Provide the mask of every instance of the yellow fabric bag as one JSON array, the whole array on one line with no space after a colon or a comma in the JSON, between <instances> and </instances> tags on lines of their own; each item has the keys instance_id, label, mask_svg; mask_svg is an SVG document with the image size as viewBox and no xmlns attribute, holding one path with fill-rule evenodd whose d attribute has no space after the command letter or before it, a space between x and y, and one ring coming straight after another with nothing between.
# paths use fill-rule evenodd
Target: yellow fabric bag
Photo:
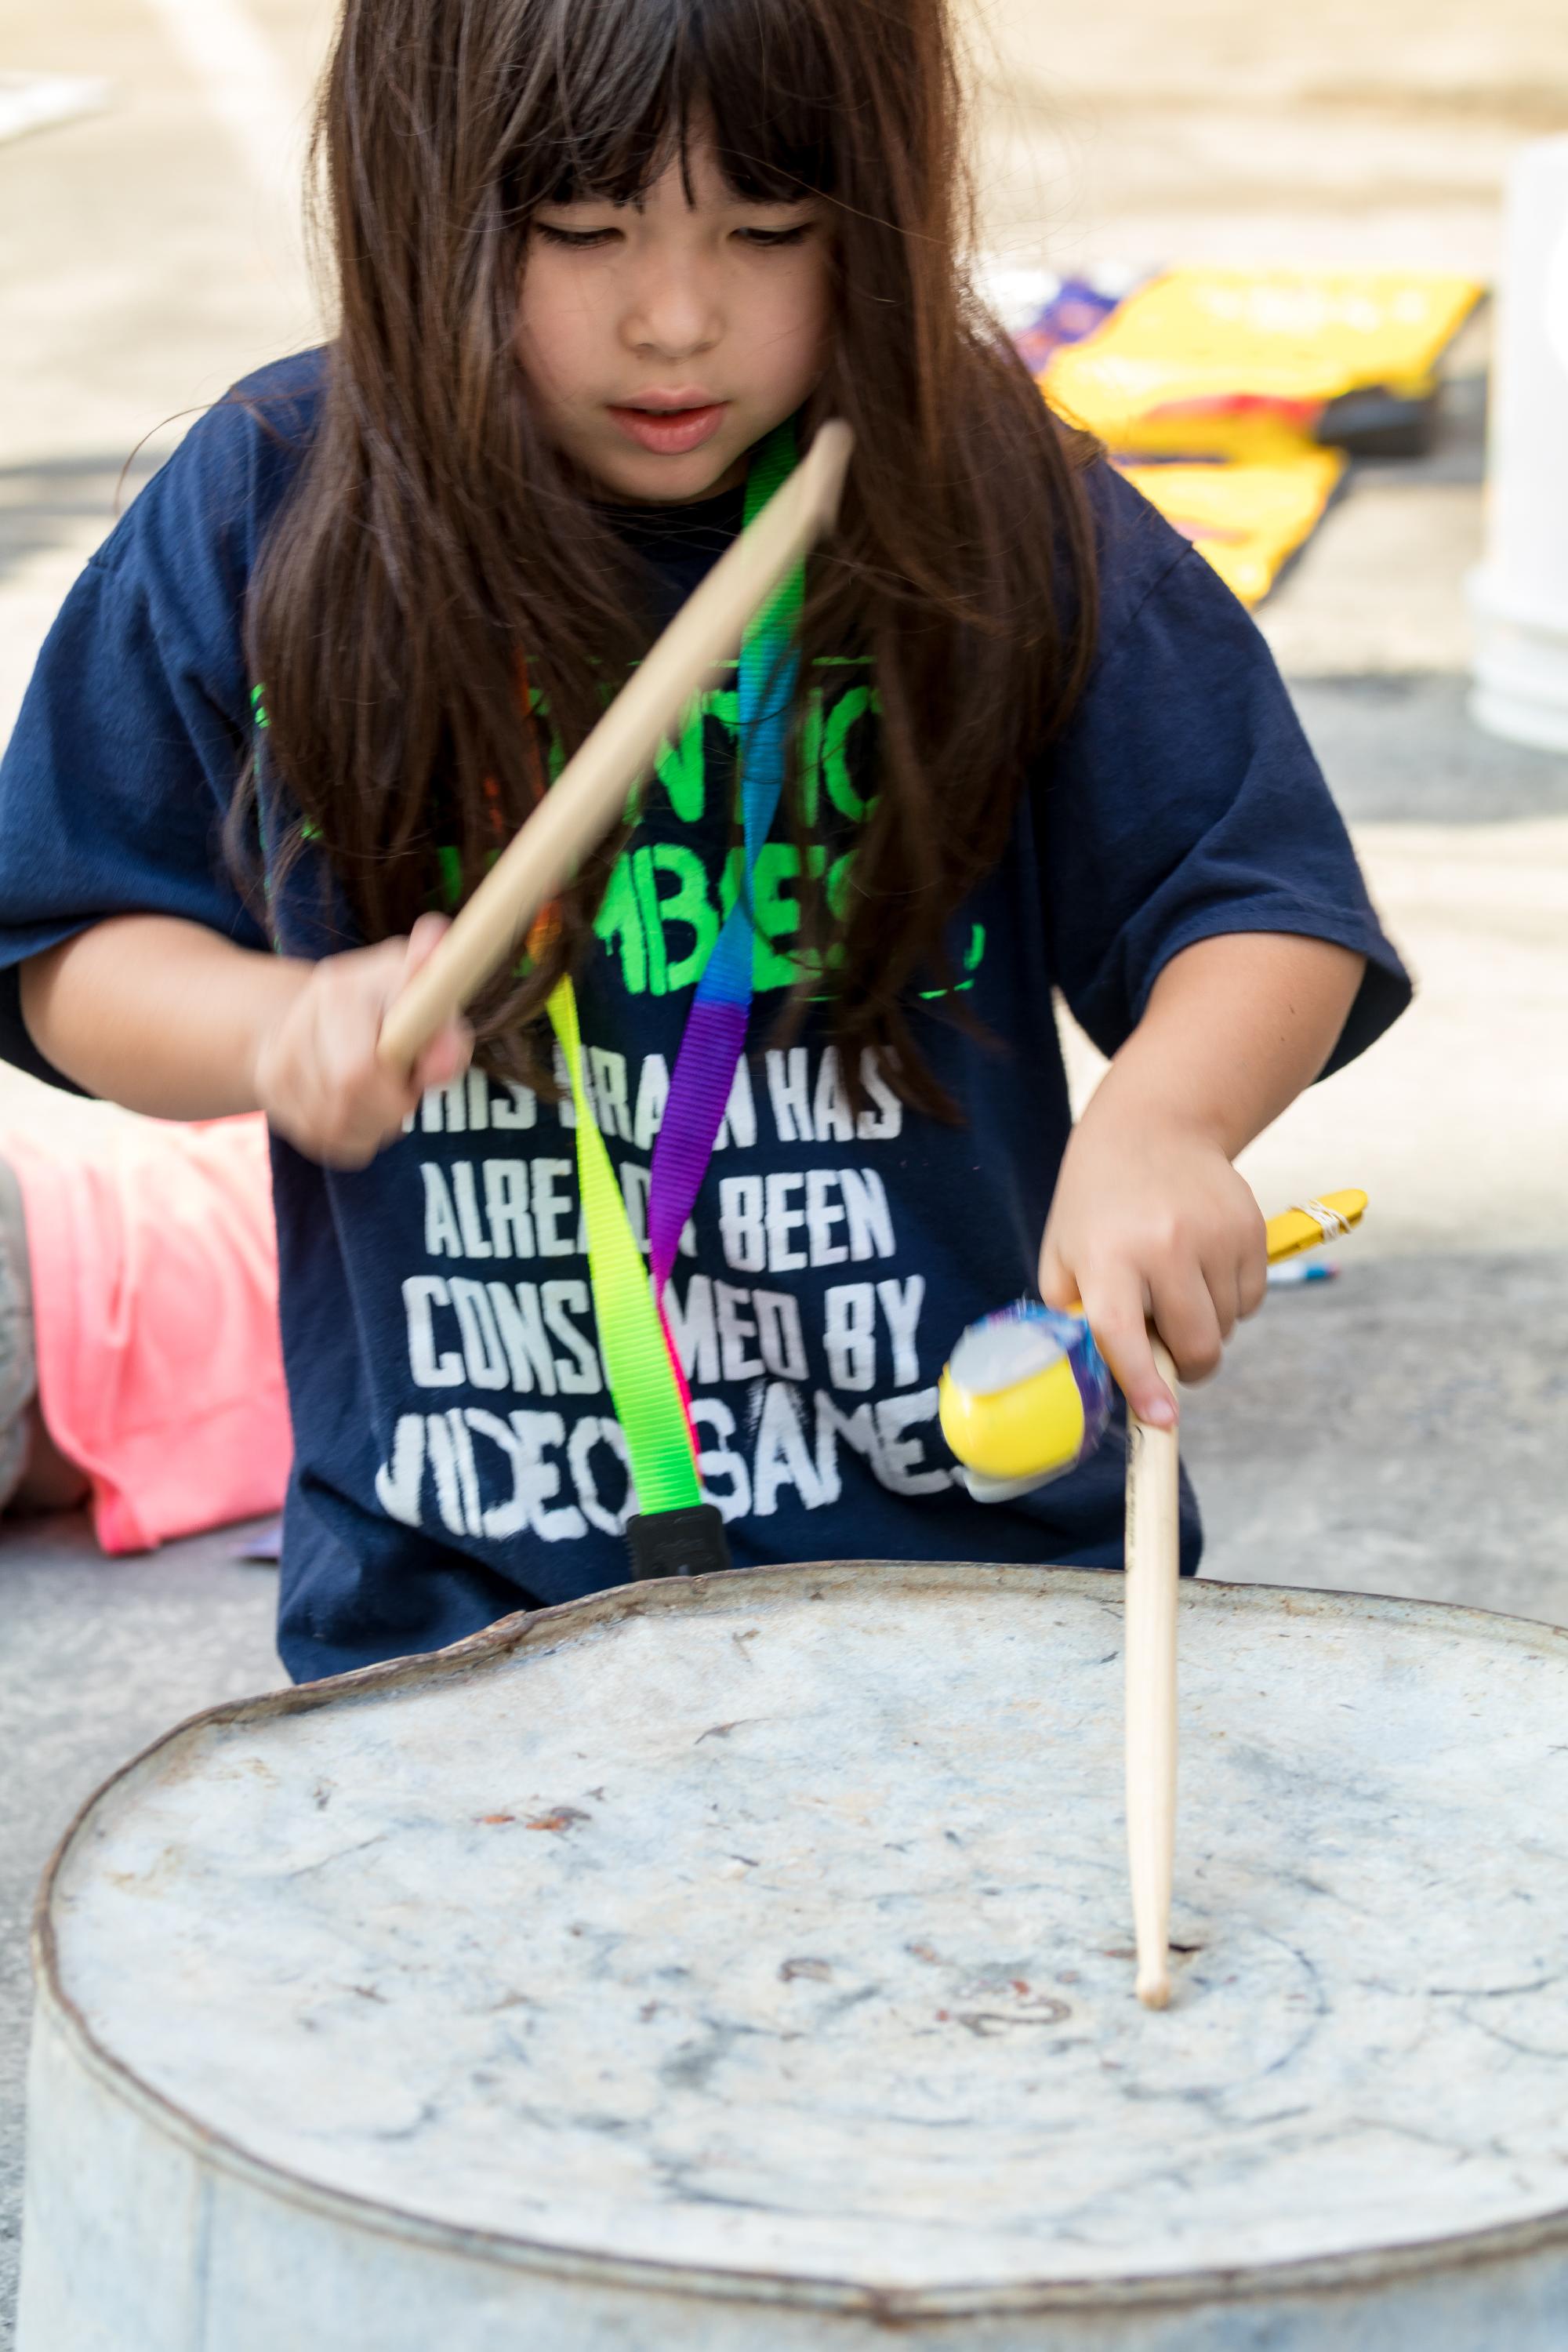
<instances>
[{"instance_id":1,"label":"yellow fabric bag","mask_svg":"<svg viewBox=\"0 0 1568 2352\"><path fill-rule=\"evenodd\" d=\"M1038 381L1054 407L1103 438L1116 454L1275 458L1286 444L1312 436L1332 400L1374 386L1402 399L1423 398L1434 388L1439 357L1484 290L1475 279L1439 273L1186 267L1162 272L1121 303L1095 333L1057 352Z\"/></svg>"},{"instance_id":2,"label":"yellow fabric bag","mask_svg":"<svg viewBox=\"0 0 1568 2352\"><path fill-rule=\"evenodd\" d=\"M1120 469L1201 552L1242 602L1251 606L1264 596L1288 558L1311 535L1348 462L1340 451L1298 443L1267 462L1121 465Z\"/></svg>"}]
</instances>

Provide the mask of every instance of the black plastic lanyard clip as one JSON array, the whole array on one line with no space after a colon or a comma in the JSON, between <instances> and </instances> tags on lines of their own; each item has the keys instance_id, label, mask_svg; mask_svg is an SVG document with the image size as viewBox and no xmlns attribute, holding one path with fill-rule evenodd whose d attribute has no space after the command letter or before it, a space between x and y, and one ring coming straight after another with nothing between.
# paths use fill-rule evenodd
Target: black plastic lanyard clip
<instances>
[{"instance_id":1,"label":"black plastic lanyard clip","mask_svg":"<svg viewBox=\"0 0 1568 2352\"><path fill-rule=\"evenodd\" d=\"M729 1570L731 1565L721 1514L714 1505L703 1504L632 1517L626 1530L635 1580L695 1576Z\"/></svg>"}]
</instances>

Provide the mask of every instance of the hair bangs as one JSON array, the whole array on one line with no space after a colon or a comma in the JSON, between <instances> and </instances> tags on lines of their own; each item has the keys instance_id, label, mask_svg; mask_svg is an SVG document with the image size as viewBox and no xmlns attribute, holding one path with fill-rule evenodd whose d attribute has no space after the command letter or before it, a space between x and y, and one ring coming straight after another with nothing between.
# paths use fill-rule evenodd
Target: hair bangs
<instances>
[{"instance_id":1,"label":"hair bangs","mask_svg":"<svg viewBox=\"0 0 1568 2352\"><path fill-rule=\"evenodd\" d=\"M644 198L672 162L679 161L690 195L689 151L695 138L712 137L716 164L730 189L743 201L779 204L833 194L838 182L834 126L847 100L844 66L823 11L810 4L759 11L752 0L671 0L658 7L641 0L571 1L550 8L549 72L531 75L531 88L512 116L519 138L508 178L514 205L521 210L587 198L630 204Z\"/></svg>"},{"instance_id":2,"label":"hair bangs","mask_svg":"<svg viewBox=\"0 0 1568 2352\"><path fill-rule=\"evenodd\" d=\"M691 12L689 104L711 128L718 167L734 194L752 202L789 203L808 196L833 197L840 186L836 126L854 110L854 89L844 46L834 37L831 10L812 0L759 9L752 0L696 0Z\"/></svg>"}]
</instances>

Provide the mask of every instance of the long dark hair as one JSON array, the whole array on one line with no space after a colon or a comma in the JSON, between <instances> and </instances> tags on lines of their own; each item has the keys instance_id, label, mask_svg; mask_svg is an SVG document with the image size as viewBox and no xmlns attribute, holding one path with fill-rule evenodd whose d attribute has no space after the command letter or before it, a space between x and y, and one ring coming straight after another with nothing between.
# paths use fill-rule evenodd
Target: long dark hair
<instances>
[{"instance_id":1,"label":"long dark hair","mask_svg":"<svg viewBox=\"0 0 1568 2352\"><path fill-rule=\"evenodd\" d=\"M605 684L645 649L625 546L542 437L514 352L515 311L531 211L570 192L627 197L648 186L696 118L712 125L722 174L744 198L824 198L834 243L835 345L815 410L848 418L858 441L839 527L812 567L802 654L854 647L872 658L879 707L874 796L836 916L802 858L804 940L833 956L831 1024L848 1075L875 1045L907 1099L939 1113L946 1107L908 1027L911 989L945 974L948 919L1003 853L1026 772L1073 704L1092 654L1094 555L1078 445L1055 420L963 274L973 222L960 141L959 75L942 0L346 0L314 130L321 224L330 237L341 307L318 431L250 589L247 652L267 695L268 759L369 940L404 930L432 898L438 848L457 849L466 891L534 802L540 751L520 696L520 655L568 752L600 715ZM476 1010L482 1056L490 1066L548 1086L537 1015L561 969L583 955L617 844L609 843L566 898L554 946L525 980L500 982Z\"/></svg>"}]
</instances>

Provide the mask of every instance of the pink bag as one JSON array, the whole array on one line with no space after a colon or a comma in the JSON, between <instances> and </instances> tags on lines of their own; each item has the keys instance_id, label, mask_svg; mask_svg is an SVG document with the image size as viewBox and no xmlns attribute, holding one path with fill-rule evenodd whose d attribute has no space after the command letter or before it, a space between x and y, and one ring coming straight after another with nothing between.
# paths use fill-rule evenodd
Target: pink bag
<instances>
[{"instance_id":1,"label":"pink bag","mask_svg":"<svg viewBox=\"0 0 1568 2352\"><path fill-rule=\"evenodd\" d=\"M164 1539L280 1509L292 1450L278 1327L276 1249L265 1120L250 1116L190 1125L139 1120L114 1127L87 1152L16 1131L0 1141L22 1185L32 1269L40 1406L56 1443L90 1478L95 1533L109 1554L152 1549Z\"/></svg>"}]
</instances>

